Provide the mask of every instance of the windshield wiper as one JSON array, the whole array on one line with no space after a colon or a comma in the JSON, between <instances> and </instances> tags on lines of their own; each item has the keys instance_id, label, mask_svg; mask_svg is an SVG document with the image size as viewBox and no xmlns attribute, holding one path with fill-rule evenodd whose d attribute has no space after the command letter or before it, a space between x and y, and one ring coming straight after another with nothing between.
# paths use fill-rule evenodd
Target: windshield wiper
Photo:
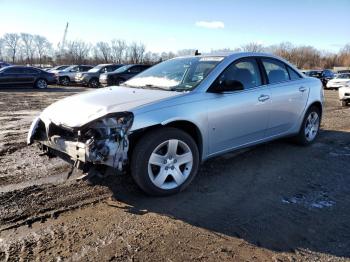
<instances>
[{"instance_id":1,"label":"windshield wiper","mask_svg":"<svg viewBox=\"0 0 350 262\"><path fill-rule=\"evenodd\" d=\"M169 91L170 89L164 87L152 85L153 84L148 84L144 85L143 87L140 87L145 89L148 88L160 90Z\"/></svg>"}]
</instances>

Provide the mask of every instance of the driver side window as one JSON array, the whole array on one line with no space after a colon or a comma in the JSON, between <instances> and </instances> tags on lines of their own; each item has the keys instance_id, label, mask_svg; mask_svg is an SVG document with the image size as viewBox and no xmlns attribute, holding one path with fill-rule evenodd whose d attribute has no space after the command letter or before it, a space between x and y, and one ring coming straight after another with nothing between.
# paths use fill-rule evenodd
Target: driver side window
<instances>
[{"instance_id":1,"label":"driver side window","mask_svg":"<svg viewBox=\"0 0 350 262\"><path fill-rule=\"evenodd\" d=\"M247 59L239 60L239 61L232 64L226 68L224 72L220 75L219 80L220 82L227 81L237 81L241 83L245 89L253 88L261 85L262 83L259 68L257 63L255 59L253 58L249 58Z\"/></svg>"}]
</instances>

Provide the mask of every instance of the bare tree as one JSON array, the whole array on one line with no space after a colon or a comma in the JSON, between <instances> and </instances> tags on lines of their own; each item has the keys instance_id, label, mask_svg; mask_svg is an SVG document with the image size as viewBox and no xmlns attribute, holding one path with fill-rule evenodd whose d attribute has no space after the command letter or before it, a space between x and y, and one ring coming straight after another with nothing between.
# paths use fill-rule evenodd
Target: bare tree
<instances>
[{"instance_id":1,"label":"bare tree","mask_svg":"<svg viewBox=\"0 0 350 262\"><path fill-rule=\"evenodd\" d=\"M46 39L48 38L39 35L35 35L34 38L34 42L36 49L37 55L38 53L39 64L42 65L43 60L42 62L43 57L47 55L48 54L51 47L51 43Z\"/></svg>"},{"instance_id":2,"label":"bare tree","mask_svg":"<svg viewBox=\"0 0 350 262\"><path fill-rule=\"evenodd\" d=\"M84 41L72 41L67 43L67 47L66 58L69 62L70 63L80 64L84 63L88 60L90 51L91 49L91 44L83 42Z\"/></svg>"},{"instance_id":3,"label":"bare tree","mask_svg":"<svg viewBox=\"0 0 350 262\"><path fill-rule=\"evenodd\" d=\"M16 55L18 48L19 41L20 39L20 35L16 33L6 33L3 38L4 40L5 45L8 49L12 60L12 63L15 63Z\"/></svg>"},{"instance_id":4,"label":"bare tree","mask_svg":"<svg viewBox=\"0 0 350 262\"><path fill-rule=\"evenodd\" d=\"M98 42L96 45L97 50L102 57L105 63L109 63L107 62L111 61L111 49L110 45L106 42Z\"/></svg>"},{"instance_id":5,"label":"bare tree","mask_svg":"<svg viewBox=\"0 0 350 262\"><path fill-rule=\"evenodd\" d=\"M140 42L141 43L132 42L134 43L131 43L128 49L129 49L129 54L128 54L130 62L133 63L142 63L145 51L145 46L144 44Z\"/></svg>"},{"instance_id":6,"label":"bare tree","mask_svg":"<svg viewBox=\"0 0 350 262\"><path fill-rule=\"evenodd\" d=\"M26 59L27 63L32 64L33 64L34 55L35 53L34 36L30 34L25 33L21 33L21 39L23 43L23 47L25 55L26 55Z\"/></svg>"},{"instance_id":7,"label":"bare tree","mask_svg":"<svg viewBox=\"0 0 350 262\"><path fill-rule=\"evenodd\" d=\"M264 50L263 44L262 46L261 44L254 42L253 42L246 44L241 47L242 51L247 52L263 52Z\"/></svg>"},{"instance_id":8,"label":"bare tree","mask_svg":"<svg viewBox=\"0 0 350 262\"><path fill-rule=\"evenodd\" d=\"M5 47L3 38L0 38L0 61L3 60L4 60L4 52L5 54L4 50L5 52L4 47Z\"/></svg>"},{"instance_id":9,"label":"bare tree","mask_svg":"<svg viewBox=\"0 0 350 262\"><path fill-rule=\"evenodd\" d=\"M347 44L340 50L339 59L342 65L345 66L350 67L350 43Z\"/></svg>"},{"instance_id":10,"label":"bare tree","mask_svg":"<svg viewBox=\"0 0 350 262\"><path fill-rule=\"evenodd\" d=\"M114 39L111 43L111 48L113 60L113 62L120 64L127 58L125 58L127 50L127 45L125 41L123 40L118 39Z\"/></svg>"}]
</instances>

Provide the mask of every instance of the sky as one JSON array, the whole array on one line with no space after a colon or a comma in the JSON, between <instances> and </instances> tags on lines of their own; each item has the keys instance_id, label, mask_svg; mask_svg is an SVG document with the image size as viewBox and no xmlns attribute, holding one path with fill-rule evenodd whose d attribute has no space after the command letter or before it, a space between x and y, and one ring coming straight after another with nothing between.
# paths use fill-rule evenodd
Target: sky
<instances>
[{"instance_id":1,"label":"sky","mask_svg":"<svg viewBox=\"0 0 350 262\"><path fill-rule=\"evenodd\" d=\"M0 36L9 32L23 32L43 35L56 46L62 39L66 23L69 22L67 40L83 40L93 43L115 39L123 39L129 42L136 41L145 43L147 51L158 52L175 52L181 49L198 49L203 52L207 52L213 49L236 48L250 42L255 42L265 45L270 45L288 41L296 45L311 45L319 49L336 53L341 47L350 42L350 0L295 0L291 1L271 0L171 0L102 0L75 0L0 0Z\"/></svg>"}]
</instances>

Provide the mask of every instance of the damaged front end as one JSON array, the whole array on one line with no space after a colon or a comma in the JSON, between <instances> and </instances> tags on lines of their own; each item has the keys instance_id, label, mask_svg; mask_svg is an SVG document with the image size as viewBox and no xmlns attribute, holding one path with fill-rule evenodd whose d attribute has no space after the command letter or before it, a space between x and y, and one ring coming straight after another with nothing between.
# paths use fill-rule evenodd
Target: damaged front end
<instances>
[{"instance_id":1,"label":"damaged front end","mask_svg":"<svg viewBox=\"0 0 350 262\"><path fill-rule=\"evenodd\" d=\"M28 134L27 142L28 146L34 142L38 142L44 152L50 155L58 156L80 168L93 165L101 165L110 167L122 171L128 157L127 156L129 145L128 135L133 122L134 117L132 113L128 112L115 113L104 116L78 128L74 128L58 125L48 120L37 118L33 121Z\"/></svg>"}]
</instances>

